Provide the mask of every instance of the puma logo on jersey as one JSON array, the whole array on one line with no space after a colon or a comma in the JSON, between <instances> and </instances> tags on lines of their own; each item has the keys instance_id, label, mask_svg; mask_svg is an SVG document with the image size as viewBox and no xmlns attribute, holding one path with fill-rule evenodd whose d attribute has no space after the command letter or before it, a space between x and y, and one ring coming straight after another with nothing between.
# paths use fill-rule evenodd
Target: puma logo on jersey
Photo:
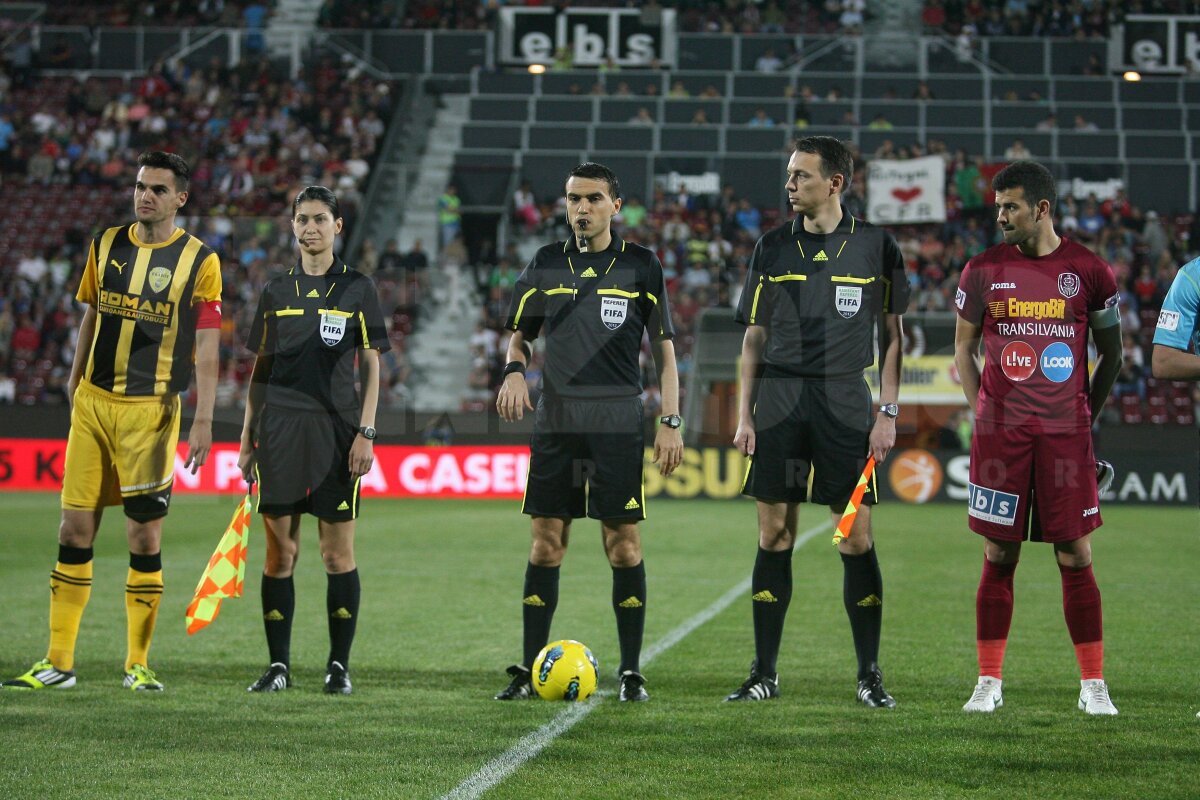
<instances>
[{"instance_id":1,"label":"puma logo on jersey","mask_svg":"<svg viewBox=\"0 0 1200 800\"><path fill-rule=\"evenodd\" d=\"M112 258L109 263L116 268L119 274L123 274L123 270L128 262L119 262Z\"/></svg>"}]
</instances>

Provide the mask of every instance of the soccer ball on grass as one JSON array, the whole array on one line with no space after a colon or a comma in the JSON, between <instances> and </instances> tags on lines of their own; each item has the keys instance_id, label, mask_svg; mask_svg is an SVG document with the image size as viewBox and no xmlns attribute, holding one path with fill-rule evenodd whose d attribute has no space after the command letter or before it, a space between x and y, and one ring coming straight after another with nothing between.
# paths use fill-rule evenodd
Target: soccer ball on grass
<instances>
[{"instance_id":1,"label":"soccer ball on grass","mask_svg":"<svg viewBox=\"0 0 1200 800\"><path fill-rule=\"evenodd\" d=\"M532 684L538 696L546 700L582 701L591 695L597 687L599 670L598 663L590 650L580 642L572 640L560 640L549 644L539 653L532 666Z\"/></svg>"}]
</instances>

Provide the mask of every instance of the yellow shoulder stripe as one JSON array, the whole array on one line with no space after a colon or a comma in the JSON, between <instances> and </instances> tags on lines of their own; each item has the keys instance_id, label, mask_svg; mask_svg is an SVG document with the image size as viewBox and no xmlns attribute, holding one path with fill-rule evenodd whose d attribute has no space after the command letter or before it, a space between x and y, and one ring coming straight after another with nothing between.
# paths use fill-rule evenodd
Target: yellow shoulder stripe
<instances>
[{"instance_id":1,"label":"yellow shoulder stripe","mask_svg":"<svg viewBox=\"0 0 1200 800\"><path fill-rule=\"evenodd\" d=\"M523 295L518 306L518 308L513 321L513 329L515 330L519 325L525 303L538 290L535 288L531 288Z\"/></svg>"}]
</instances>

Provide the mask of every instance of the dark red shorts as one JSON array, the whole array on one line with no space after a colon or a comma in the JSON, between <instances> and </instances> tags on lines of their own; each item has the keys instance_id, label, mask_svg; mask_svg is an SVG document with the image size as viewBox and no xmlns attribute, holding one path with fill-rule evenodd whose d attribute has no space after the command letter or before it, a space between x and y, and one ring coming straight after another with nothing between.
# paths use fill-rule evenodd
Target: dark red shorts
<instances>
[{"instance_id":1,"label":"dark red shorts","mask_svg":"<svg viewBox=\"0 0 1200 800\"><path fill-rule=\"evenodd\" d=\"M1091 430L1071 431L1045 431L1034 425L1008 427L980 420L972 436L969 494L969 526L972 531L991 538L1010 541L1064 542L1081 538L1101 525Z\"/></svg>"}]
</instances>

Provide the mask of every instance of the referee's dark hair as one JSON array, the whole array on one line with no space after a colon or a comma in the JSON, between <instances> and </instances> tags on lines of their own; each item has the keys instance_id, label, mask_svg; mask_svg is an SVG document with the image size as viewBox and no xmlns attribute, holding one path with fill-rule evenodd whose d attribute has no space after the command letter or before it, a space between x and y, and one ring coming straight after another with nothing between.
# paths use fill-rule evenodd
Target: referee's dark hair
<instances>
[{"instance_id":1,"label":"referee's dark hair","mask_svg":"<svg viewBox=\"0 0 1200 800\"><path fill-rule=\"evenodd\" d=\"M818 155L820 162L821 176L827 180L835 174L841 174L844 179L842 190L843 194L850 186L854 172L853 152L840 140L829 136L811 136L796 140L794 147L794 151Z\"/></svg>"},{"instance_id":2,"label":"referee's dark hair","mask_svg":"<svg viewBox=\"0 0 1200 800\"><path fill-rule=\"evenodd\" d=\"M183 192L188 190L191 170L187 162L178 154L159 151L149 151L141 154L136 161L139 168L145 167L169 170L173 173L176 191Z\"/></svg>"},{"instance_id":3,"label":"referee's dark hair","mask_svg":"<svg viewBox=\"0 0 1200 800\"><path fill-rule=\"evenodd\" d=\"M306 201L319 201L329 208L335 220L341 217L337 197L330 189L319 185L313 185L305 188L298 193L293 202L293 219L296 214L300 204Z\"/></svg>"},{"instance_id":4,"label":"referee's dark hair","mask_svg":"<svg viewBox=\"0 0 1200 800\"><path fill-rule=\"evenodd\" d=\"M585 162L576 166L569 172L568 180L572 177L576 177L606 181L609 186L609 194L614 201L621 198L618 178L612 170L601 164L593 162Z\"/></svg>"},{"instance_id":5,"label":"referee's dark hair","mask_svg":"<svg viewBox=\"0 0 1200 800\"><path fill-rule=\"evenodd\" d=\"M1053 216L1056 206L1057 194L1056 183L1052 173L1042 164L1027 160L1019 160L1013 162L999 171L992 180L992 191L1005 191L1017 188L1023 189L1025 197L1031 208L1036 207L1041 200L1048 200L1051 214Z\"/></svg>"}]
</instances>

